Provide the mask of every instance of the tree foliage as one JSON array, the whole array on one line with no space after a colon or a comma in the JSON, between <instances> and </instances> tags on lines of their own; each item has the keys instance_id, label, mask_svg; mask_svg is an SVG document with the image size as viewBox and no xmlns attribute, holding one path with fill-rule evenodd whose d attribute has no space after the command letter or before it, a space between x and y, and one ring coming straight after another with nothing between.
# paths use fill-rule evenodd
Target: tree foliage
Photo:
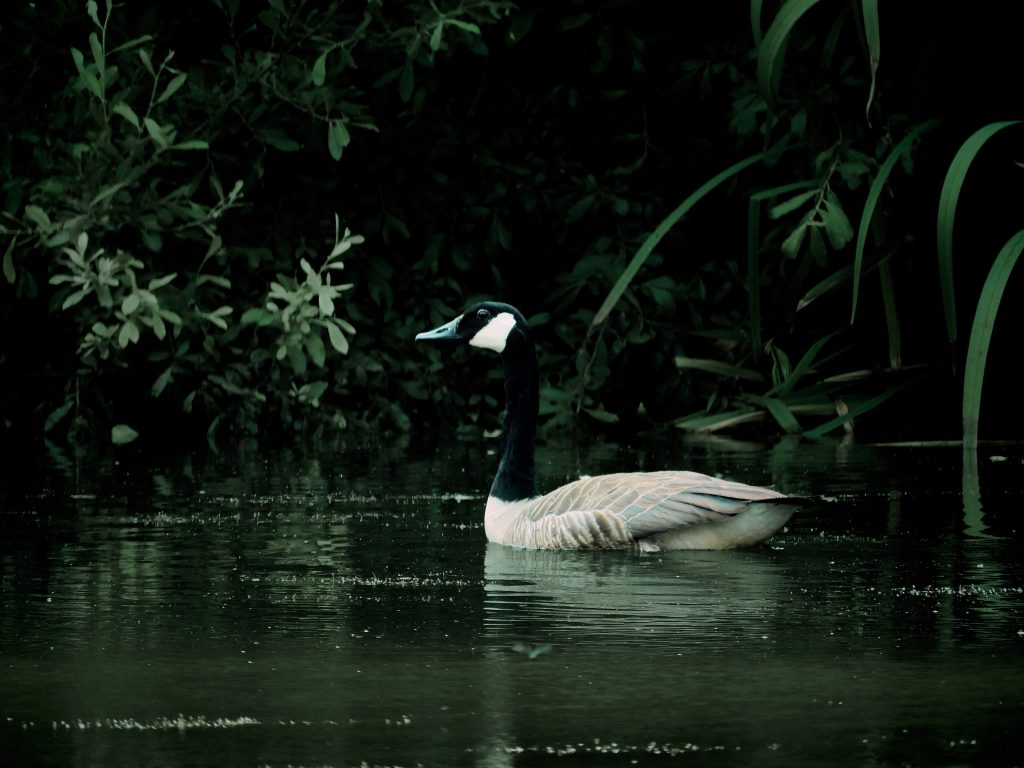
<instances>
[{"instance_id":1,"label":"tree foliage","mask_svg":"<svg viewBox=\"0 0 1024 768\"><path fill-rule=\"evenodd\" d=\"M751 1L749 15L627 0L526 6L495 0L452 2L186 2L174 14L103 0L19 6L1 32L16 56L2 66L8 117L3 153L4 339L0 359L7 424L105 432L114 423L156 426L184 411L195 429L261 431L356 422L406 430L414 422L447 418L494 423L501 385L457 387L442 370L452 359L411 347L411 337L484 296L515 302L532 318L543 352L542 410L551 427L587 420L629 428L664 423L704 431L762 419L789 433L816 433L841 427L896 395L923 370L946 376L943 319L954 300L932 257L937 185L962 135L1005 114L963 114L938 97L912 15L870 1ZM459 357L472 375L496 376L489 365ZM958 92L952 71L938 71L944 93ZM927 21L940 38L951 22L938 16Z\"/></svg>"}]
</instances>

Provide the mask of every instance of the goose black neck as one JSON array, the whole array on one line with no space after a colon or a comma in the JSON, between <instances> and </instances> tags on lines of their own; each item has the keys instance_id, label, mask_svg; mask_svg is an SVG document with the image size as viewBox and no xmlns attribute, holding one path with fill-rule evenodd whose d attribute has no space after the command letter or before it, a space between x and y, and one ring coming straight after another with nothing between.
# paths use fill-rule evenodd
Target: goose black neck
<instances>
[{"instance_id":1,"label":"goose black neck","mask_svg":"<svg viewBox=\"0 0 1024 768\"><path fill-rule=\"evenodd\" d=\"M501 445L501 458L497 474L491 488L491 495L503 501L516 501L537 496L537 489L534 464L534 452L538 412L538 371L536 354L532 340L526 336L521 336L507 346L502 355L505 376L506 408Z\"/></svg>"}]
</instances>

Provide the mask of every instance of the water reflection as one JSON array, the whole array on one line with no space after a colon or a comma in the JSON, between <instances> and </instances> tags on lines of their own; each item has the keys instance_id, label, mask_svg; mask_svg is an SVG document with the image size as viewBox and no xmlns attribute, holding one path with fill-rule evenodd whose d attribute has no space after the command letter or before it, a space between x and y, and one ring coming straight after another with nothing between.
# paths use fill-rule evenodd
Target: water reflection
<instances>
[{"instance_id":1,"label":"water reflection","mask_svg":"<svg viewBox=\"0 0 1024 768\"><path fill-rule=\"evenodd\" d=\"M186 455L156 461L140 452L92 456L61 451L59 459L16 454L0 473L0 750L15 765L533 765L557 758L560 765L709 763L730 765L1011 764L1024 705L1019 676L1024 657L1024 554L1019 529L1021 455L1007 450L966 465L958 447L904 448L787 440L771 446L712 439L544 448L537 459L546 486L586 473L684 466L798 493L830 493L838 503L801 514L767 547L742 552L536 552L485 544L482 526L483 499L491 478L483 443L336 446L329 450Z\"/></svg>"},{"instance_id":2,"label":"water reflection","mask_svg":"<svg viewBox=\"0 0 1024 768\"><path fill-rule=\"evenodd\" d=\"M715 638L710 653L724 652L737 635L752 636L764 633L773 616L782 610L792 587L784 570L762 550L727 552L674 552L648 556L621 551L588 553L533 551L487 544L485 564L485 630L494 640L560 643L606 647L618 645L674 649L700 639Z\"/></svg>"}]
</instances>

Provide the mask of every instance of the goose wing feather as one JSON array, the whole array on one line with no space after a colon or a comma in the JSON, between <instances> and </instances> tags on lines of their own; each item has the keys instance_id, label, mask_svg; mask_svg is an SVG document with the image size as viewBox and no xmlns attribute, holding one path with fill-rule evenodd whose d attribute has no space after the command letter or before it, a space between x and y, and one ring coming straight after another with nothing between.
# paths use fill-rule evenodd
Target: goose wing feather
<instances>
[{"instance_id":1,"label":"goose wing feather","mask_svg":"<svg viewBox=\"0 0 1024 768\"><path fill-rule=\"evenodd\" d=\"M583 478L536 499L530 506L529 517L535 521L545 517L569 514L574 518L582 514L606 516L611 515L621 519L630 538L637 539L661 532L707 522L722 522L747 508L751 502L768 501L786 497L772 490L721 479L693 472L666 471L646 473L622 473Z\"/></svg>"}]
</instances>

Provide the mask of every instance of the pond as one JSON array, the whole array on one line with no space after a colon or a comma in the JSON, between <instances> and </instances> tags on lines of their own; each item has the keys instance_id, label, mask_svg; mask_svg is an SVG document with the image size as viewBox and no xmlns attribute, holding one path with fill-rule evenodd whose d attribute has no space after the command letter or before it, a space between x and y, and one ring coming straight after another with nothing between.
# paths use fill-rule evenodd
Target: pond
<instances>
[{"instance_id":1,"label":"pond","mask_svg":"<svg viewBox=\"0 0 1024 768\"><path fill-rule=\"evenodd\" d=\"M1021 530L1021 447L988 446L966 467L959 446L897 446L788 441L767 445L721 440L663 440L636 446L548 446L537 453L543 488L579 475L630 469L688 468L797 493L831 495L833 503L801 512L765 547L733 552L535 552L486 544L481 511L495 462L492 443L443 441L427 434L400 442L272 452L240 445L229 452L154 458L141 446L77 455L52 445L46 455L12 451L0 478L0 763L23 766L711 766L1020 765L1024 736L1024 542Z\"/></svg>"}]
</instances>

